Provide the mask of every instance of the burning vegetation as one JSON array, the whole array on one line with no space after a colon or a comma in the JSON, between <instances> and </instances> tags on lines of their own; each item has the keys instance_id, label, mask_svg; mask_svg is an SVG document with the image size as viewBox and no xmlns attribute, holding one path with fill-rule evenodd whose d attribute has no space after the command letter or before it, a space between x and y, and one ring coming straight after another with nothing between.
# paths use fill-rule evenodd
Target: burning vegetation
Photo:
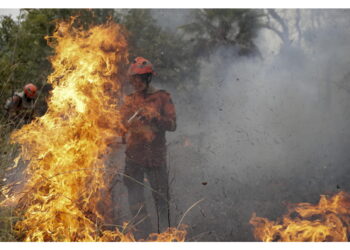
<instances>
[{"instance_id":1,"label":"burning vegetation","mask_svg":"<svg viewBox=\"0 0 350 250\"><path fill-rule=\"evenodd\" d=\"M331 197L329 197L322 195L318 204L314 205L307 203L300 203L289 207L287 214L283 216L282 220L278 220L277 222L271 221L265 218L257 217L254 213L250 221L250 222L254 227L254 235L256 239L266 242L276 241L291 242L306 242L310 241L315 242L333 241L340 242L348 241L350 233L350 195L344 192L341 192Z\"/></svg>"},{"instance_id":2,"label":"burning vegetation","mask_svg":"<svg viewBox=\"0 0 350 250\"><path fill-rule=\"evenodd\" d=\"M1 205L16 206L21 218L14 227L18 241L136 241L126 221L122 227L111 230L105 230L111 215L109 210L113 205L109 193L110 184L107 177L105 160L109 152L109 143L117 138L124 129L120 122L121 82L123 75L123 66L128 64L128 45L122 28L117 24L111 22L98 26L94 26L87 30L74 26L74 18L72 22L58 22L55 33L46 39L55 50L55 55L51 57L53 72L48 78L53 87L48 103L48 109L45 115L12 134L12 141L20 145L21 153L15 160L15 167L22 161L27 162L25 185L13 195L8 186L1 190L7 198ZM275 221L253 215L250 220L255 238L261 241L288 241L292 242L319 241L349 241L350 231L350 195L343 191L331 197L322 194L319 204L301 203L289 206L288 211L282 218ZM151 234L145 241L185 241L186 231L183 227L169 229L160 234ZM268 131L258 130L252 137L248 130L256 128L248 126L244 136L257 149L256 141L268 140ZM189 151L196 146L202 144L203 134L198 134L198 143L191 137L186 137L178 143ZM216 190L212 189L218 205L213 205L213 211L225 209ZM285 108L282 104L281 112L269 109L277 115L297 112L293 109L289 110L286 106L293 106L286 102ZM220 127L227 141L240 142L242 131L236 131L240 137L227 137L224 127ZM229 96L230 101L239 96L245 96L246 87L242 87L243 91L238 86L235 90L236 96ZM206 159L193 149L194 154L198 159L200 168ZM242 121L257 122L249 117L234 116L235 120ZM207 151L215 154L215 163L219 162L216 153L223 151L219 146L217 151ZM210 187L215 178L211 182L201 181L200 186ZM229 161L234 157L243 158L238 149L237 154L228 156ZM218 177L217 184L225 175L232 180L228 171ZM245 165L244 159L235 161L235 166ZM286 85L293 86L302 89L302 85L292 84L285 80ZM244 78L235 76L236 82L243 82ZM251 153L251 147L246 146L243 151ZM189 183L195 183L195 176L189 175L191 179ZM314 100L314 96L305 95L307 100ZM275 99L275 92L266 92ZM227 213L223 213L224 223L227 219ZM273 138L275 143L280 145L281 141ZM205 195L209 196L208 188L204 190ZM245 122L234 124L245 126ZM215 145L215 141L211 139L210 144ZM237 211L237 218L243 216ZM245 106L237 105L240 110ZM254 81L247 77L247 82ZM234 101L240 103L242 98ZM262 85L251 85L255 88ZM299 142L297 133L295 140ZM200 210L203 217L207 216ZM248 206L242 206L244 211ZM216 133L214 138L220 137ZM225 159L222 165L227 164ZM233 208L239 211L238 206ZM305 96L301 95L299 101ZM234 235L231 230L230 237ZM231 148L225 144L225 148ZM250 165L256 165L255 161ZM190 171L196 172L189 167ZM333 113L321 111L328 114Z\"/></svg>"},{"instance_id":3,"label":"burning vegetation","mask_svg":"<svg viewBox=\"0 0 350 250\"><path fill-rule=\"evenodd\" d=\"M59 22L54 36L46 38L55 51L55 55L50 59L54 70L48 78L48 82L54 87L48 102L48 109L45 115L35 120L14 133L12 137L13 142L21 144L21 153L19 157L28 162L26 170L29 177L21 191L10 197L3 204L15 202L23 213L22 219L16 223L15 229L22 241L136 241L132 233L124 233L117 229L114 231L104 230L103 225L108 216L108 210L112 205L108 193L108 184L106 180L105 156L108 152L108 142L112 139L118 137L123 128L121 124L118 110L121 96L121 65L128 65L128 56L127 43L121 27L117 24L111 22L85 30L74 26L74 19L70 22ZM184 241L186 232L180 229L172 228L161 234L150 235L148 241Z\"/></svg>"}]
</instances>

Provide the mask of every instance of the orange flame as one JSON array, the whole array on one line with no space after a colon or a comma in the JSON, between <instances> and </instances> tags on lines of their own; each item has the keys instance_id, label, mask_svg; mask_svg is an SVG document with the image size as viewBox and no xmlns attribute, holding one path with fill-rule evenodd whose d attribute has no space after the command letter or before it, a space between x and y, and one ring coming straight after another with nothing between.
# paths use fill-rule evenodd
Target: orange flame
<instances>
[{"instance_id":1,"label":"orange flame","mask_svg":"<svg viewBox=\"0 0 350 250\"><path fill-rule=\"evenodd\" d=\"M106 210L107 196L107 186L105 182L105 168L103 156L107 154L109 139L118 136L117 131L122 130L118 108L121 85L120 80L121 70L119 65L126 65L128 61L127 43L120 26L111 22L85 30L73 27L73 18L71 22L59 22L53 36L47 38L56 53L51 59L54 71L48 78L48 82L52 84L53 88L48 104L48 112L12 135L13 141L21 144L21 158L30 161L26 169L30 177L21 193L25 193L19 199L20 208L24 209L23 219L16 224L15 228L24 241L136 241L131 233L124 234L117 229L113 231L102 231L101 226L106 216L102 211ZM171 229L157 237L161 240L172 239L183 242L185 237L185 231ZM12 196L8 200L14 200Z\"/></svg>"},{"instance_id":2,"label":"orange flame","mask_svg":"<svg viewBox=\"0 0 350 250\"><path fill-rule=\"evenodd\" d=\"M309 203L300 203L290 207L288 213L284 215L281 222L274 222L265 218L257 217L254 212L250 222L254 227L254 235L256 239L266 242L276 241L295 242L303 242L310 241L314 242L333 241L349 241L348 235L350 235L350 195L344 192L341 192L329 198L325 195L321 195L321 199L317 205L313 205Z\"/></svg>"}]
</instances>

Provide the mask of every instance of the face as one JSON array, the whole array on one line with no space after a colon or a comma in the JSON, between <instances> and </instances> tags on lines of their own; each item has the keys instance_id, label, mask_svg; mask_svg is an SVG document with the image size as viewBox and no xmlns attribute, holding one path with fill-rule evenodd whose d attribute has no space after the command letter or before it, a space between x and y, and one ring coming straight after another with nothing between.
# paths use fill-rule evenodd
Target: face
<instances>
[{"instance_id":1,"label":"face","mask_svg":"<svg viewBox=\"0 0 350 250\"><path fill-rule=\"evenodd\" d=\"M132 76L130 79L131 84L136 92L141 92L145 90L146 90L147 86L147 85L142 79L142 78L136 75L137 76Z\"/></svg>"}]
</instances>

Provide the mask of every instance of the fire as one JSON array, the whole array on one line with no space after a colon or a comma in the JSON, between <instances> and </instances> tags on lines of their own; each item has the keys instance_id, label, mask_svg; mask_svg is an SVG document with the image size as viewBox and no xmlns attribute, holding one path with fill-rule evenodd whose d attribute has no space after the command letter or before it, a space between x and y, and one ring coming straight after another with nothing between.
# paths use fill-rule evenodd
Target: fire
<instances>
[{"instance_id":1,"label":"fire","mask_svg":"<svg viewBox=\"0 0 350 250\"><path fill-rule=\"evenodd\" d=\"M20 194L24 194L20 198L8 197L9 200L20 200L18 205L23 211L23 219L14 226L22 240L27 241L136 241L131 233L123 233L118 230L112 231L104 231L102 225L108 215L104 211L108 210L109 204L104 158L108 151L108 143L110 139L118 137L118 131L123 130L118 112L121 83L119 79L122 73L120 65L128 65L127 42L122 29L119 25L111 22L85 30L73 26L74 19L69 22L58 22L56 30L52 37L47 38L49 45L55 49L55 54L51 59L54 71L48 78L48 82L54 87L48 102L48 110L46 114L12 134L12 141L21 144L21 157L29 162L26 170L30 177ZM156 236L152 235L149 239L184 241L186 232L182 230L170 229L168 231Z\"/></svg>"},{"instance_id":2,"label":"fire","mask_svg":"<svg viewBox=\"0 0 350 250\"><path fill-rule=\"evenodd\" d=\"M256 239L266 242L276 241L297 242L302 242L311 241L315 242L332 241L349 241L348 235L350 235L350 195L344 192L340 192L332 197L321 195L320 201L316 206L309 203L300 203L290 207L287 214L283 216L282 221L274 222L265 218L257 217L254 213L250 221L250 222L254 227L254 235Z\"/></svg>"}]
</instances>

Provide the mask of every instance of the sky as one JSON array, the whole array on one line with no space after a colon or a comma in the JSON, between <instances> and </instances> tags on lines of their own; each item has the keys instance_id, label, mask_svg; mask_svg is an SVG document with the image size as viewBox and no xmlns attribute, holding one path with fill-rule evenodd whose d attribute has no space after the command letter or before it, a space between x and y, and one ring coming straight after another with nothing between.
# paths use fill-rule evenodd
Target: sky
<instances>
[{"instance_id":1,"label":"sky","mask_svg":"<svg viewBox=\"0 0 350 250\"><path fill-rule=\"evenodd\" d=\"M15 8L0 8L0 16L5 15L10 15L13 17L11 18L16 18L16 17L19 13L19 9Z\"/></svg>"}]
</instances>

